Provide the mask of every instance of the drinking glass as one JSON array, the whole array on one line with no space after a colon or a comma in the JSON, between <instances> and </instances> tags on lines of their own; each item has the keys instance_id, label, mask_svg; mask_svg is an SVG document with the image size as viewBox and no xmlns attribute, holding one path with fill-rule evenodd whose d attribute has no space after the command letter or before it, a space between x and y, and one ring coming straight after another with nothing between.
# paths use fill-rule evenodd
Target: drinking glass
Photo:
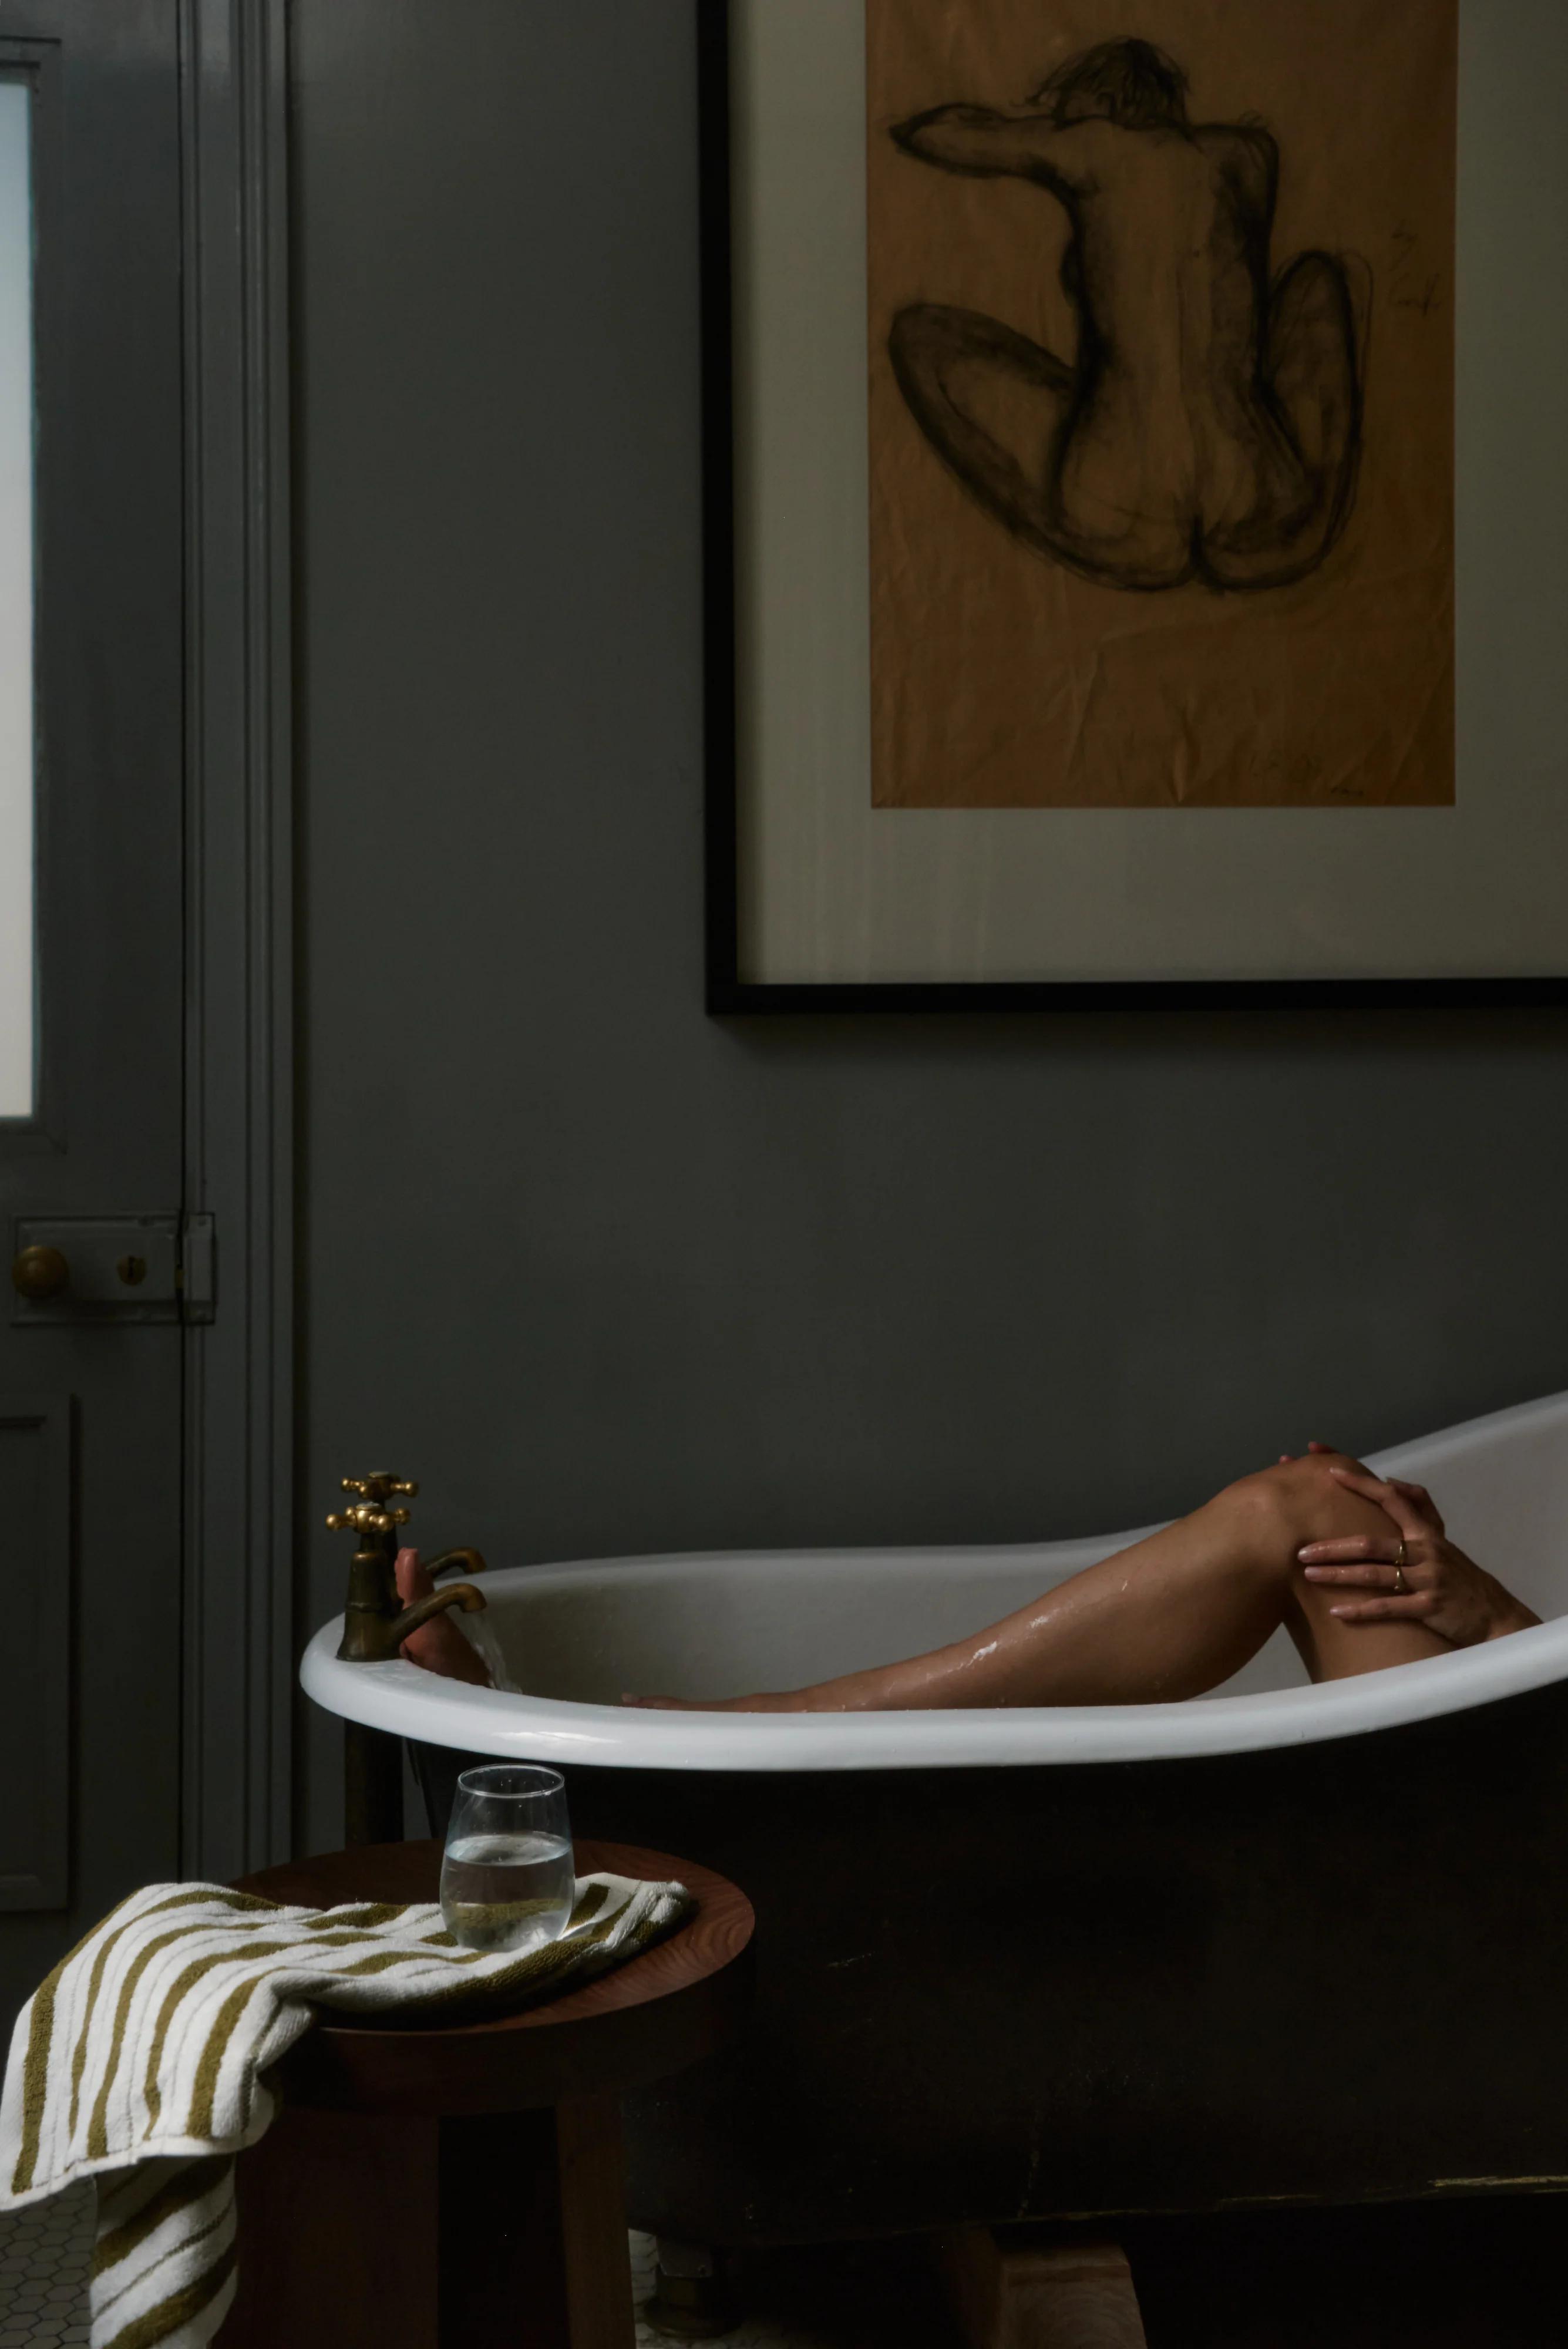
<instances>
[{"instance_id":1,"label":"drinking glass","mask_svg":"<svg viewBox=\"0 0 1568 2349\"><path fill-rule=\"evenodd\" d=\"M556 1939L569 1920L576 1896L574 1857L563 1778L542 1765L504 1764L470 1769L460 1775L443 1854L440 1897L446 1927L464 1946L485 1951L524 1951Z\"/></svg>"}]
</instances>

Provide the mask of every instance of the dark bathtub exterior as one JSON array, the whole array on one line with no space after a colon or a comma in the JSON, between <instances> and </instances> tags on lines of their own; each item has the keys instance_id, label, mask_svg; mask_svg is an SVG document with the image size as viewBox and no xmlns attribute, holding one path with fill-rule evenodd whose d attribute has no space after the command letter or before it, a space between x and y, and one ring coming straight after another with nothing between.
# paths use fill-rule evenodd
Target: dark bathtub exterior
<instances>
[{"instance_id":1,"label":"dark bathtub exterior","mask_svg":"<svg viewBox=\"0 0 1568 2349\"><path fill-rule=\"evenodd\" d=\"M1263 1754L1117 1764L782 1775L567 1771L576 1828L690 1855L739 1881L757 1908L757 2002L750 2034L732 2051L628 2105L632 2220L668 2235L735 2246L1095 2212L1189 2211L1285 2199L1332 2202L1568 2185L1568 1691L1559 1686L1414 1726ZM439 1835L457 1768L485 1758L421 1746L414 1755Z\"/></svg>"}]
</instances>

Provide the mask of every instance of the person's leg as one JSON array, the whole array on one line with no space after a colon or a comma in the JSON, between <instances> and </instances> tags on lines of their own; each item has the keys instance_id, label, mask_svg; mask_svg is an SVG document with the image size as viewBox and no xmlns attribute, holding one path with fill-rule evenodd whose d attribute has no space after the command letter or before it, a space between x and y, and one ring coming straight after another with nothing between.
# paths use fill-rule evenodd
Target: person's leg
<instances>
[{"instance_id":1,"label":"person's leg","mask_svg":"<svg viewBox=\"0 0 1568 2349\"><path fill-rule=\"evenodd\" d=\"M1320 1454L1246 1477L1175 1524L1085 1570L1014 1614L940 1651L784 1694L683 1702L676 1709L832 1711L1129 1703L1177 1701L1210 1691L1241 1667L1282 1621L1289 1629L1314 1680L1338 1678L1447 1651L1449 1643L1419 1624L1349 1625L1329 1613L1337 1594L1304 1582L1295 1553L1307 1540L1387 1529L1376 1506L1347 1491L1328 1471L1342 1456ZM669 1700L628 1699L662 1708Z\"/></svg>"},{"instance_id":2,"label":"person's leg","mask_svg":"<svg viewBox=\"0 0 1568 2349\"><path fill-rule=\"evenodd\" d=\"M1149 419L1121 419L1114 429L1078 410L1079 386L1075 369L1022 334L982 314L934 304L911 305L896 316L888 338L889 356L906 402L931 447L975 499L1021 543L1103 585L1147 591L1168 589L1191 577L1193 559L1191 521L1159 500L1145 513L1139 463ZM1028 459L1023 461L975 412L986 389L1026 393ZM1078 461L1070 494L1066 476L1070 460Z\"/></svg>"},{"instance_id":3,"label":"person's leg","mask_svg":"<svg viewBox=\"0 0 1568 2349\"><path fill-rule=\"evenodd\" d=\"M967 490L1011 531L1039 543L1047 527L1046 500L1039 481L1042 452L1048 448L1074 397L1075 380L1072 367L1024 336L985 315L931 303L908 306L896 316L888 335L888 356L906 402L929 443ZM1027 434L1030 460L1026 463L974 414L963 393L989 380L1025 395L1033 420Z\"/></svg>"},{"instance_id":4,"label":"person's leg","mask_svg":"<svg viewBox=\"0 0 1568 2349\"><path fill-rule=\"evenodd\" d=\"M1357 311L1365 298L1355 266L1337 255L1308 252L1282 274L1270 300L1262 371L1262 403L1274 445L1272 496L1261 497L1243 522L1205 532L1203 571L1211 585L1229 589L1263 589L1290 584L1309 574L1334 547L1351 512L1360 457L1362 409L1359 351L1365 330Z\"/></svg>"}]
</instances>

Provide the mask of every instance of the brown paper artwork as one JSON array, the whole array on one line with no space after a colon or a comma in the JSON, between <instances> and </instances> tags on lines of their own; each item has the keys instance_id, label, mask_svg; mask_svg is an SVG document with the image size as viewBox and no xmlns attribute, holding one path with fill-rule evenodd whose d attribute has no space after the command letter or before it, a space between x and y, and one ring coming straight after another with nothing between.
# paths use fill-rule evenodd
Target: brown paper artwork
<instances>
[{"instance_id":1,"label":"brown paper artwork","mask_svg":"<svg viewBox=\"0 0 1568 2349\"><path fill-rule=\"evenodd\" d=\"M873 801L880 808L1329 807L1447 805L1453 802L1453 357L1458 0L867 0Z\"/></svg>"}]
</instances>

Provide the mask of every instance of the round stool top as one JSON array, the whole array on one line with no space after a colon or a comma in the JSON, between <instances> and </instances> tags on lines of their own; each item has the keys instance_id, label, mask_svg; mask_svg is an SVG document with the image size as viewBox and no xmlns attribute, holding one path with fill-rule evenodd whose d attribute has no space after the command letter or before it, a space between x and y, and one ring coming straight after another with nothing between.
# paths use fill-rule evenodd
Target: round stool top
<instances>
[{"instance_id":1,"label":"round stool top","mask_svg":"<svg viewBox=\"0 0 1568 2349\"><path fill-rule=\"evenodd\" d=\"M753 1907L740 1889L712 1871L663 1852L583 1839L575 1845L577 1874L605 1871L645 1880L679 1880L695 1898L696 1913L670 1937L579 1989L536 2006L469 2024L426 2027L378 2016L372 2024L339 2016L321 2023L296 2044L277 2069L288 2102L313 2107L444 2116L516 2110L556 2104L571 2097L623 2091L681 2068L721 2043L742 2019L749 1994ZM327 1908L361 1900L425 1902L438 1898L441 1847L432 1839L337 1850L237 1878L236 1889L288 1905Z\"/></svg>"}]
</instances>

